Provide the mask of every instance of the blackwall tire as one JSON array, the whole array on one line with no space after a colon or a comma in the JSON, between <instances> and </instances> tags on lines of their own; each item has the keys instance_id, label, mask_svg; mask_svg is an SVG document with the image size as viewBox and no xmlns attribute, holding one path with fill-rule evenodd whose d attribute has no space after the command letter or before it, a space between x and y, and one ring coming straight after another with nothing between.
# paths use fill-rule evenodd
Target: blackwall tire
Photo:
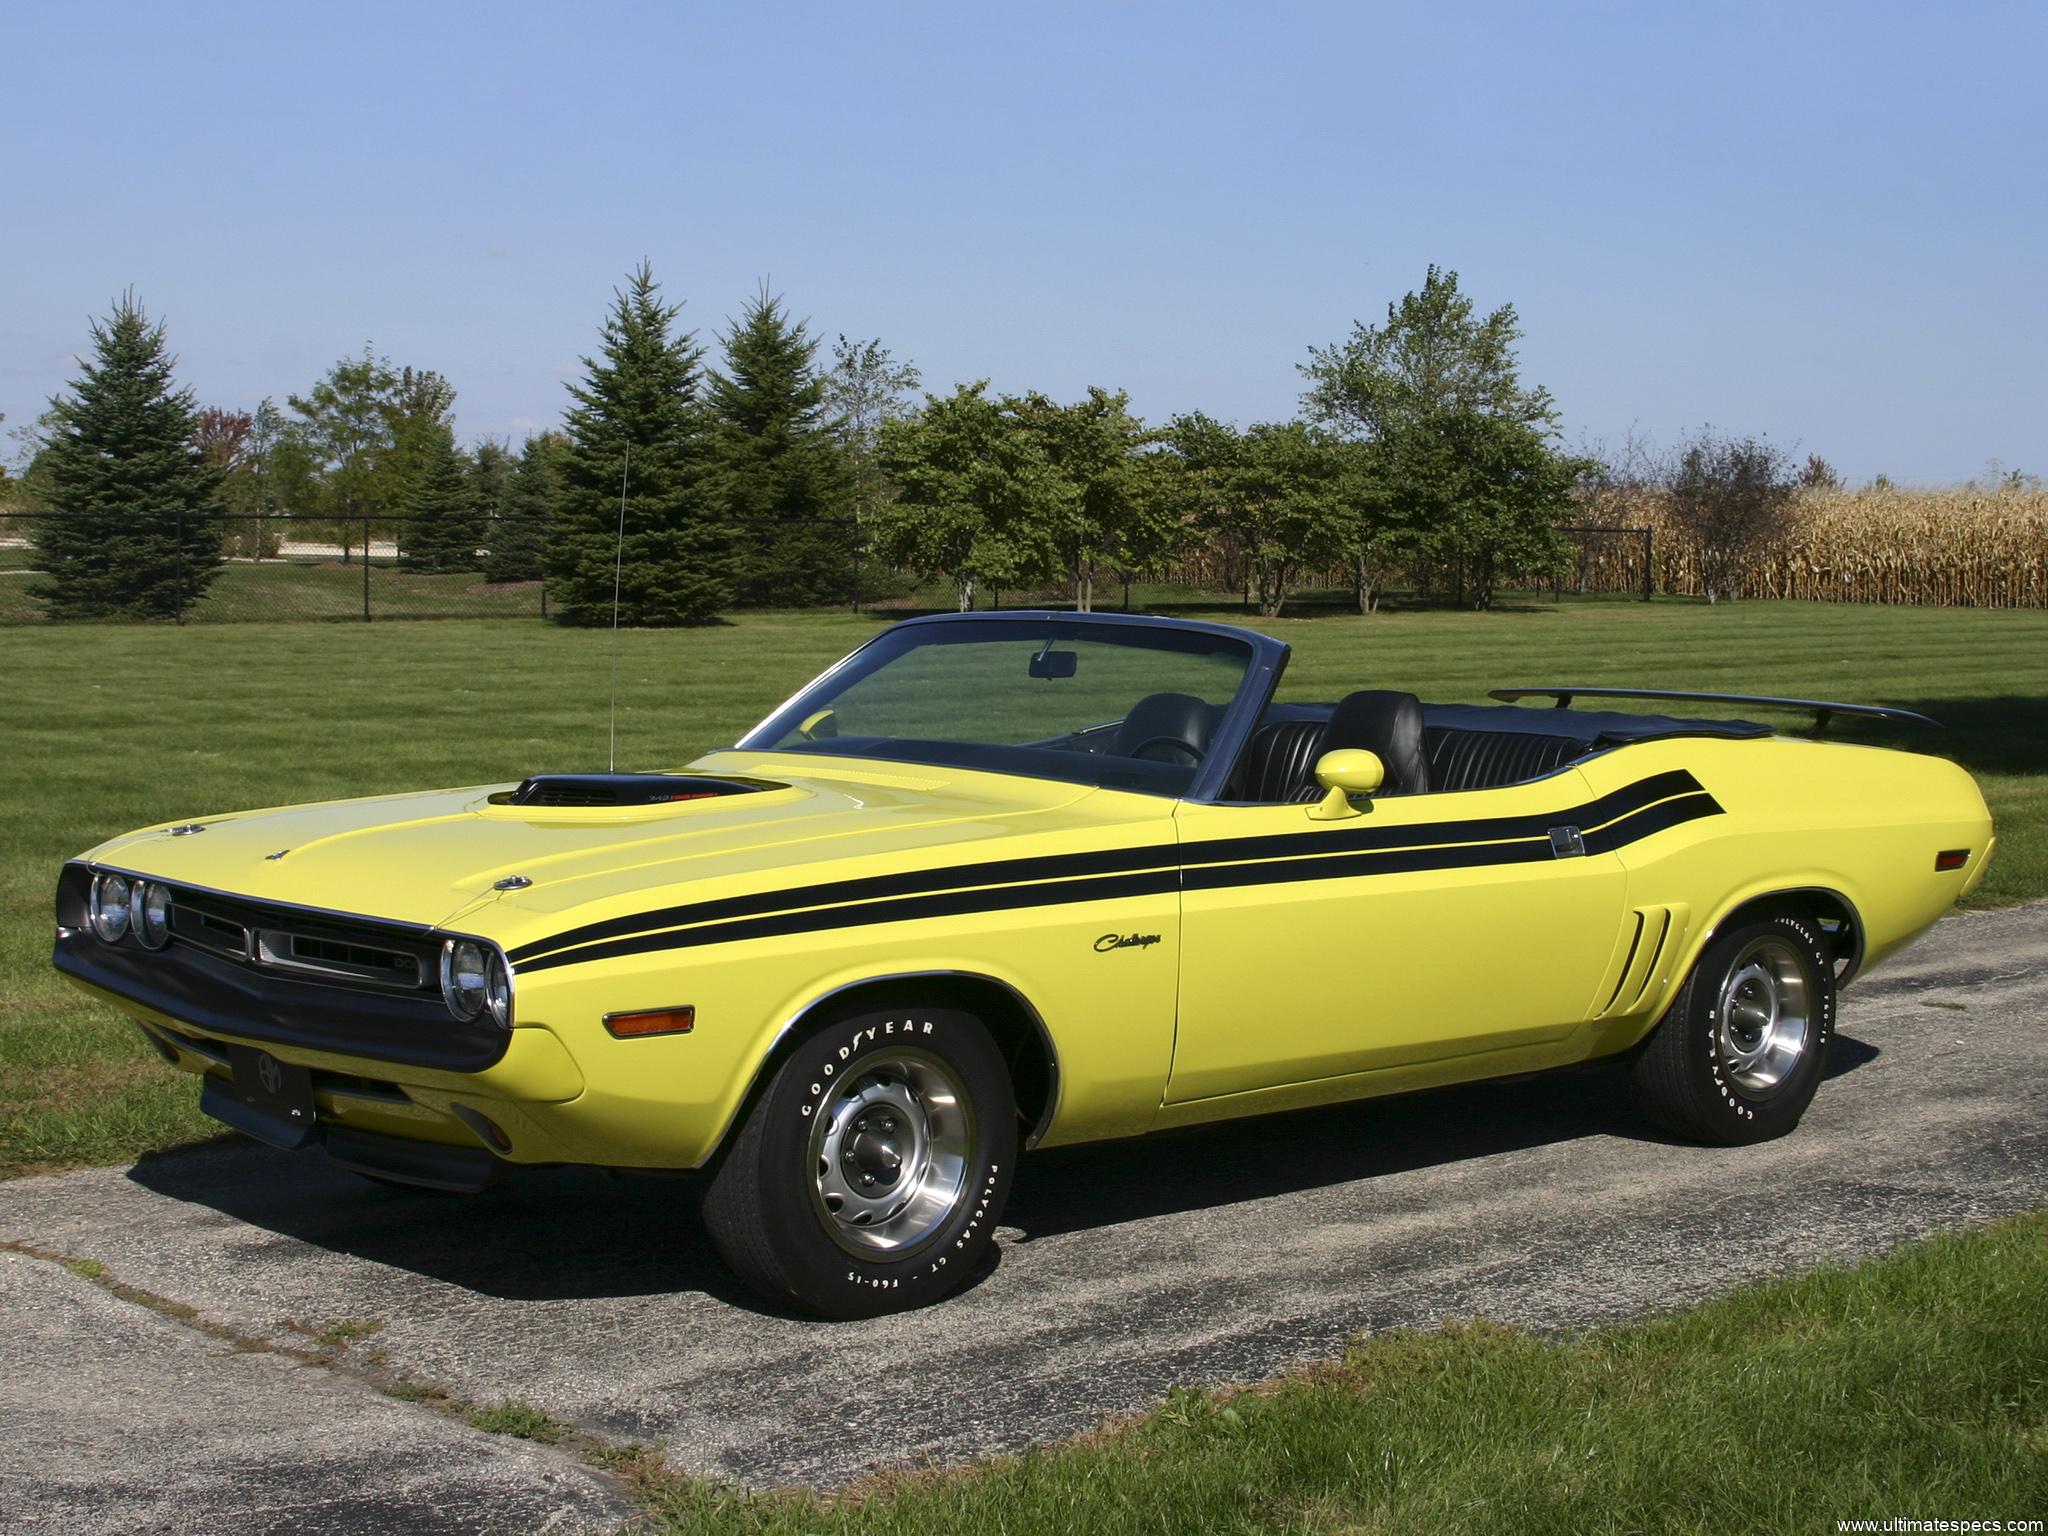
<instances>
[{"instance_id":1,"label":"blackwall tire","mask_svg":"<svg viewBox=\"0 0 2048 1536\"><path fill-rule=\"evenodd\" d=\"M1810 915L1788 910L1762 917L1716 935L1702 953L1687 982L1638 1055L1631 1074L1636 1102L1648 1117L1675 1135L1712 1144L1747 1145L1781 1136L1795 1127L1821 1083L1836 1021L1835 973L1827 938Z\"/></svg>"},{"instance_id":2,"label":"blackwall tire","mask_svg":"<svg viewBox=\"0 0 2048 1536\"><path fill-rule=\"evenodd\" d=\"M776 1071L713 1176L704 1200L705 1224L721 1257L743 1282L773 1300L830 1317L855 1319L939 1301L967 1280L987 1252L1011 1184L1019 1133L1013 1088L1000 1052L980 1020L956 1008L908 1006L847 1015L810 1032Z\"/></svg>"}]
</instances>

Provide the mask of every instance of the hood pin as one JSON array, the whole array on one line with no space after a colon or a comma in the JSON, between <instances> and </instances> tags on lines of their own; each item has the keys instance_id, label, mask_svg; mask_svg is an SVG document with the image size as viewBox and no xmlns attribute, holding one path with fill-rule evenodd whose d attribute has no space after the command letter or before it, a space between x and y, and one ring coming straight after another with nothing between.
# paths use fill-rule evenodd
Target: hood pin
<instances>
[{"instance_id":1,"label":"hood pin","mask_svg":"<svg viewBox=\"0 0 2048 1536\"><path fill-rule=\"evenodd\" d=\"M511 875L494 882L493 889L500 891L511 891L524 889L531 886L533 882L529 877L522 875Z\"/></svg>"}]
</instances>

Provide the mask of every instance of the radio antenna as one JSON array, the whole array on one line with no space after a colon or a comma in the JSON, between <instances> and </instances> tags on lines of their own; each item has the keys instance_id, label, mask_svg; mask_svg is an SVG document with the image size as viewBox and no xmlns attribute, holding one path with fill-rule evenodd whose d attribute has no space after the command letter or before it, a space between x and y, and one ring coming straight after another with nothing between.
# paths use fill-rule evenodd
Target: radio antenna
<instances>
[{"instance_id":1,"label":"radio antenna","mask_svg":"<svg viewBox=\"0 0 2048 1536\"><path fill-rule=\"evenodd\" d=\"M620 598L628 479L630 470L630 446L624 452L617 538L615 546L615 571L611 658L610 703L610 746L608 771L616 773L617 713L620 615Z\"/></svg>"}]
</instances>

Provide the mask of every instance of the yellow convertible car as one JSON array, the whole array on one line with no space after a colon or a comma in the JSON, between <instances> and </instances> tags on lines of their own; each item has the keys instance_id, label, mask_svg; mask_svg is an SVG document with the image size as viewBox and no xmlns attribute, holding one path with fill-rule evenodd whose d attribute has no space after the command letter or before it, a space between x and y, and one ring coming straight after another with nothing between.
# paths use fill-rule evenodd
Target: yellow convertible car
<instances>
[{"instance_id":1,"label":"yellow convertible car","mask_svg":"<svg viewBox=\"0 0 2048 1536\"><path fill-rule=\"evenodd\" d=\"M1011 612L898 623L823 674L738 743L669 773L536 774L523 782L220 815L120 835L65 866L57 888L55 966L136 1020L164 1059L200 1077L207 1111L282 1148L310 1146L371 1179L472 1190L505 1163L704 1170L704 1221L730 1267L771 1298L851 1317L928 1302L957 1287L986 1255L1022 1150L1625 1056L1644 1112L1676 1135L1715 1143L1751 1143L1792 1129L1821 1081L1841 987L1933 922L1982 877L1994 839L1973 779L1945 759L1777 733L1753 723L1566 707L1597 688L1502 689L1555 705L1426 706L1406 692L1360 691L1328 704L1274 703L1288 648L1236 627L1152 618ZM1747 698L1829 715L1904 711Z\"/></svg>"}]
</instances>

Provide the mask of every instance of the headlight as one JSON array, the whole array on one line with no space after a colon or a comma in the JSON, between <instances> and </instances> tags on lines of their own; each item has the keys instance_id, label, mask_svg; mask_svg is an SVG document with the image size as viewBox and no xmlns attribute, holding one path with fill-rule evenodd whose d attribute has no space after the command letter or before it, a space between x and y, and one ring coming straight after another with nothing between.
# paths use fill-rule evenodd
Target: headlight
<instances>
[{"instance_id":1,"label":"headlight","mask_svg":"<svg viewBox=\"0 0 2048 1536\"><path fill-rule=\"evenodd\" d=\"M129 926L147 949L160 949L168 942L171 906L171 892L168 886L156 882L135 881L131 883L129 906Z\"/></svg>"},{"instance_id":2,"label":"headlight","mask_svg":"<svg viewBox=\"0 0 2048 1536\"><path fill-rule=\"evenodd\" d=\"M101 874L94 877L90 890L89 904L90 924L100 939L111 944L119 941L128 930L130 918L131 883L123 876L115 874Z\"/></svg>"},{"instance_id":3,"label":"headlight","mask_svg":"<svg viewBox=\"0 0 2048 1536\"><path fill-rule=\"evenodd\" d=\"M450 940L444 944L441 974L442 991L448 1008L457 1019L466 1022L473 1020L483 1011L487 1002L487 957L482 946L470 940Z\"/></svg>"},{"instance_id":4,"label":"headlight","mask_svg":"<svg viewBox=\"0 0 2048 1536\"><path fill-rule=\"evenodd\" d=\"M489 958L486 974L486 1002L492 1017L501 1028L511 1028L513 995L511 974L503 957L494 951Z\"/></svg>"}]
</instances>

